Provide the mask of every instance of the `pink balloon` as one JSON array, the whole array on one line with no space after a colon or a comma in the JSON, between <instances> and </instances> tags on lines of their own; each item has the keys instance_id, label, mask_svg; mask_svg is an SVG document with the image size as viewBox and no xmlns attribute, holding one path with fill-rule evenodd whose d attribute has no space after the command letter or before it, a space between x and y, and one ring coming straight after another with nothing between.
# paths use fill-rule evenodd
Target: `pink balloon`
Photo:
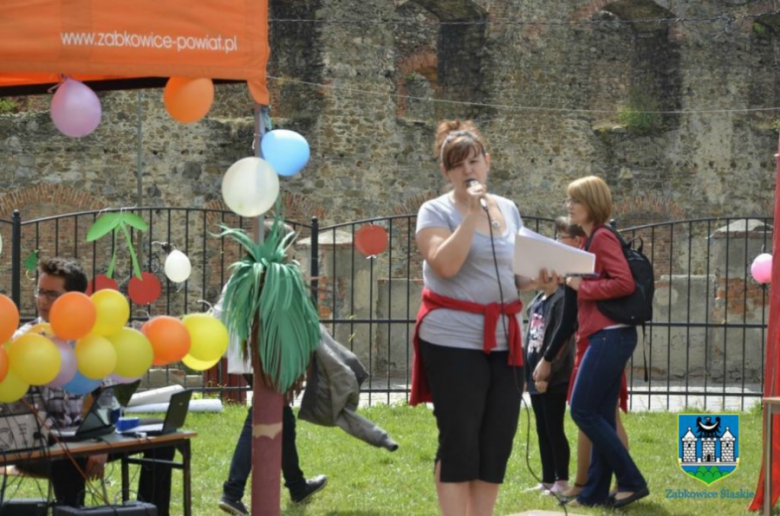
<instances>
[{"instance_id":1,"label":"pink balloon","mask_svg":"<svg viewBox=\"0 0 780 516\"><path fill-rule=\"evenodd\" d=\"M60 132L71 137L83 137L93 132L101 122L102 110L100 100L90 88L82 83L73 79L66 79L57 89L53 97L51 105L51 119Z\"/></svg>"},{"instance_id":2,"label":"pink balloon","mask_svg":"<svg viewBox=\"0 0 780 516\"><path fill-rule=\"evenodd\" d=\"M771 282L772 268L772 255L767 253L762 253L755 258L751 266L751 274L755 281L762 284Z\"/></svg>"},{"instance_id":3,"label":"pink balloon","mask_svg":"<svg viewBox=\"0 0 780 516\"><path fill-rule=\"evenodd\" d=\"M61 355L61 364L59 374L46 386L53 387L62 387L73 379L77 370L77 361L75 353L70 343L57 338L51 338Z\"/></svg>"}]
</instances>

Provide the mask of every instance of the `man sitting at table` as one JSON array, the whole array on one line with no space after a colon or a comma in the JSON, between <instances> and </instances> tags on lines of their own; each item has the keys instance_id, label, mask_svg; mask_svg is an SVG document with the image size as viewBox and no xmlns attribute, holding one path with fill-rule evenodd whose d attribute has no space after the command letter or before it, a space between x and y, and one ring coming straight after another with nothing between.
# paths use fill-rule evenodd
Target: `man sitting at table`
<instances>
[{"instance_id":1,"label":"man sitting at table","mask_svg":"<svg viewBox=\"0 0 780 516\"><path fill-rule=\"evenodd\" d=\"M78 507L84 506L86 479L102 479L105 464L109 458L105 453L84 458L75 458L78 469L70 459L55 460L47 463L25 463L16 465L21 470L49 477L53 487L57 504ZM70 291L87 292L88 280L83 268L75 261L56 257L40 261L38 265L39 276L35 293L39 318L23 326L16 332L15 337L26 332L35 324L49 321L51 307L60 296ZM41 387L40 390L48 423L59 429L79 425L84 414L83 408L85 396L69 394L61 388ZM159 516L167 516L169 511L171 476L171 466L166 464L142 465L138 491L138 499L157 505ZM164 447L145 451L144 458L171 461L175 453L175 447Z\"/></svg>"}]
</instances>

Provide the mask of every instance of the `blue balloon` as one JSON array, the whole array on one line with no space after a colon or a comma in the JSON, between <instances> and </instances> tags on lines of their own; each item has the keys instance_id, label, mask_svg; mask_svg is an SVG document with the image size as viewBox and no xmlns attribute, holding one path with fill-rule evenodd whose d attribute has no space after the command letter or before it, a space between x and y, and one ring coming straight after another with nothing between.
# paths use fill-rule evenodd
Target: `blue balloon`
<instances>
[{"instance_id":1,"label":"blue balloon","mask_svg":"<svg viewBox=\"0 0 780 516\"><path fill-rule=\"evenodd\" d=\"M305 138L299 134L293 131L282 129L277 129L269 132L264 135L261 142L261 148L264 159L271 164L271 165L279 176L292 176L300 172L307 163L310 157L310 150L309 145Z\"/></svg>"},{"instance_id":2,"label":"blue balloon","mask_svg":"<svg viewBox=\"0 0 780 516\"><path fill-rule=\"evenodd\" d=\"M67 393L75 395L84 395L96 389L101 384L101 380L95 380L84 377L81 373L77 371L73 379L62 387Z\"/></svg>"}]
</instances>

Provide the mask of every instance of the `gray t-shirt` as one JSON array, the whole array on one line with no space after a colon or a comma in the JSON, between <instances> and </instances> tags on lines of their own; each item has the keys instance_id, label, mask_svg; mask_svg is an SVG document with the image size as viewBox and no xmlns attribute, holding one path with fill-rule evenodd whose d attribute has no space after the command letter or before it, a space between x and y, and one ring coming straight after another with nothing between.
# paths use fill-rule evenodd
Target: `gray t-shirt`
<instances>
[{"instance_id":1,"label":"gray t-shirt","mask_svg":"<svg viewBox=\"0 0 780 516\"><path fill-rule=\"evenodd\" d=\"M492 249L490 235L475 231L468 255L461 269L454 277L447 279L438 276L426 261L423 265L423 275L424 285L433 292L451 298L485 304L501 302ZM450 309L436 309L427 315L420 326L419 337L431 343L451 347L482 350L483 344L484 316ZM495 200L506 222L507 230L502 234L494 233L495 250L504 302L508 303L518 298L512 266L515 236L523 224L518 210L514 203L504 198L493 195ZM463 217L451 199L449 193L423 203L418 213L416 231L431 227L441 227L453 232L461 224ZM496 331L497 350L507 350L507 337L500 319ZM519 313L517 319L522 325L522 319ZM509 326L505 320L507 331Z\"/></svg>"}]
</instances>

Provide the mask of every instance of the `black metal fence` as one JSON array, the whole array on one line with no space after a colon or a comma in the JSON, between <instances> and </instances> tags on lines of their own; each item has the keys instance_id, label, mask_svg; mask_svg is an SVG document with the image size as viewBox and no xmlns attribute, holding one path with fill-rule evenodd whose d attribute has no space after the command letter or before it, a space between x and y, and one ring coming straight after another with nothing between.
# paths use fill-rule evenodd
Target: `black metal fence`
<instances>
[{"instance_id":1,"label":"black metal fence","mask_svg":"<svg viewBox=\"0 0 780 516\"><path fill-rule=\"evenodd\" d=\"M622 229L627 238L640 237L656 271L655 317L640 336L640 344L627 372L633 409L677 409L693 406L709 409L744 409L760 398L762 390L768 296L767 287L753 282L748 269L755 256L772 245L771 220L764 218L724 218L667 222ZM415 215L398 215L319 227L316 217L310 224L291 223L300 233L296 252L317 296L322 321L335 337L354 351L372 374L364 390L366 403L390 403L407 400L412 352L410 344L421 288L421 261L414 242ZM126 210L143 217L149 230L130 232L144 270L156 275L164 288L158 301L150 305L132 307L132 317L138 321L157 314L182 314L205 310L205 303L215 303L229 275L228 266L240 256L238 245L216 238L220 224L248 229L251 222L226 211L178 208L139 208ZM0 233L5 244L0 259L0 289L9 291L26 319L36 316L33 296L35 272L25 269L26 258L37 249L41 256L63 255L78 258L92 277L105 272L112 254L117 253L116 277L123 292L132 273L126 241L110 235L90 244L85 241L86 231L103 212L77 213L26 221L16 214L13 221L0 221ZM190 257L194 269L189 280L180 286L168 281L161 268L171 243ZM375 256L364 257L354 243L359 230L369 224L381 226L388 232L388 246ZM224 393L244 387L229 380L222 363L208 374L214 386L206 388ZM552 219L525 217L526 226L542 234L554 236ZM645 352L649 378L644 382Z\"/></svg>"}]
</instances>

